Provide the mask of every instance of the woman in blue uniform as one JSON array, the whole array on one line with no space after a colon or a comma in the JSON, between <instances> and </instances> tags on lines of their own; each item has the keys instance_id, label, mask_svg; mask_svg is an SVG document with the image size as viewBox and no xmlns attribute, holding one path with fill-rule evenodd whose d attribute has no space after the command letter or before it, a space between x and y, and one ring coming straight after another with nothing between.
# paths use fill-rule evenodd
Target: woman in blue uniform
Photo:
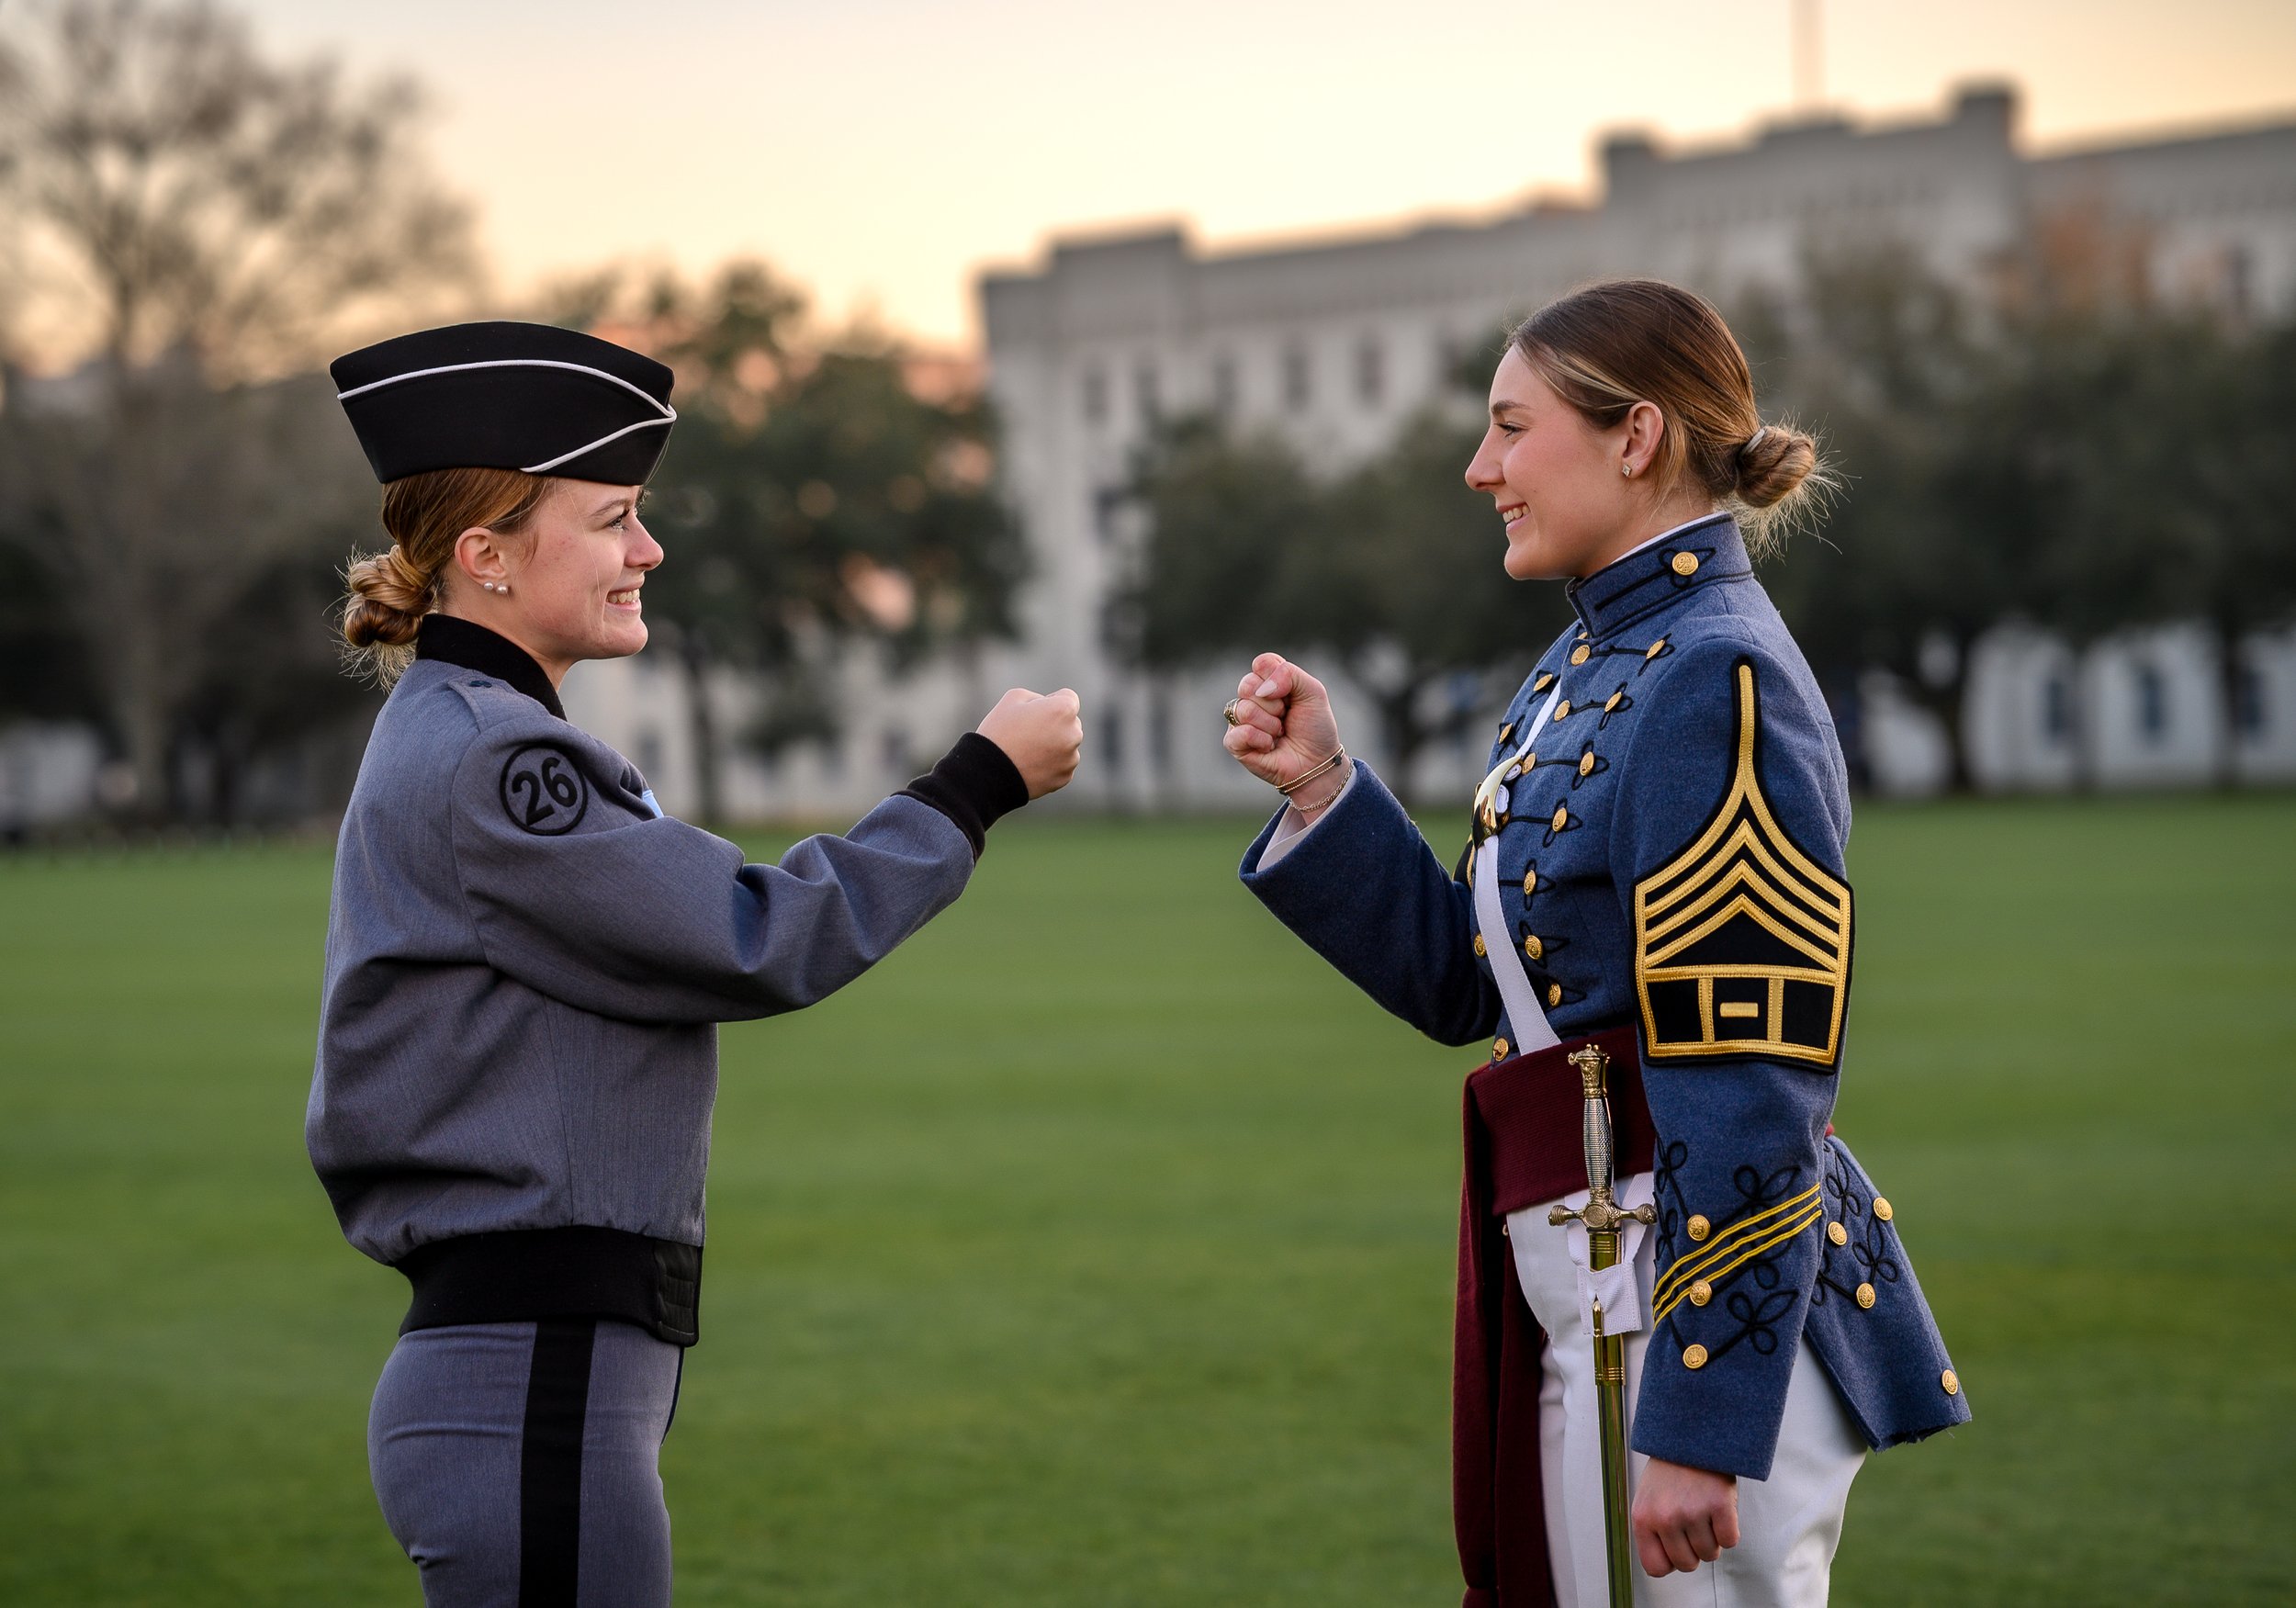
<instances>
[{"instance_id":1,"label":"woman in blue uniform","mask_svg":"<svg viewBox=\"0 0 2296 1608\"><path fill-rule=\"evenodd\" d=\"M1455 1396L1455 1507L1470 1606L1607 1602L1585 1239L1548 1223L1547 1207L1587 1200L1574 1051L1593 1041L1610 1052L1623 1206L1655 1205L1655 1221L1626 1233L1632 1280L1604 1298L1606 1331L1626 1332L1638 1603L1820 1603L1851 1483L1866 1452L1963 1422L1969 1411L1897 1235L1896 1218L1829 1125L1845 1034L1852 928L1845 766L1819 690L1749 562L1821 470L1809 437L1760 417L1742 352L1702 298L1655 281L1592 285L1543 309L1514 332L1490 390L1490 427L1466 478L1495 501L1512 579L1564 579L1576 621L1546 651L1503 717L1460 862L1447 872L1369 767L1347 759L1322 683L1272 653L1257 658L1228 708L1227 748L1288 800L1244 859L1243 880L1283 921L1385 1007L1447 1044L1491 1039L1491 1062L1469 1076Z\"/></svg>"},{"instance_id":2,"label":"woman in blue uniform","mask_svg":"<svg viewBox=\"0 0 2296 1608\"><path fill-rule=\"evenodd\" d=\"M937 765L842 835L808 838L773 864L748 864L736 846L661 814L643 777L613 749L565 721L557 686L574 662L636 654L647 642L641 592L664 554L639 519L636 502L675 419L667 367L580 332L490 322L424 332L354 353L333 365L341 399L380 480L389 550L351 566L344 637L393 687L376 725L341 831L331 910L319 1050L306 1126L310 1153L351 1243L411 1279L412 1303L377 1389L369 1422L370 1471L385 1515L433 1605L658 1608L670 1600L670 1532L657 1465L686 1347L698 1338L704 1171L716 1077L715 1024L802 1007L849 982L958 896L996 818L1069 780L1081 740L1075 695L1011 692Z\"/></svg>"}]
</instances>

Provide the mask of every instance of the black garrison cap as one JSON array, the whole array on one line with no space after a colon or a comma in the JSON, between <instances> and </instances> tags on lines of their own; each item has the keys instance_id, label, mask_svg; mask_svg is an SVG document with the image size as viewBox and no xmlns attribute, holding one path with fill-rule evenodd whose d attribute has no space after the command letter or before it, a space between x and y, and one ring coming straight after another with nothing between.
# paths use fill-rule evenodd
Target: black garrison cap
<instances>
[{"instance_id":1,"label":"black garrison cap","mask_svg":"<svg viewBox=\"0 0 2296 1608\"><path fill-rule=\"evenodd\" d=\"M654 470L677 416L669 400L674 377L670 368L649 357L580 332L523 322L492 321L454 325L394 338L340 357L330 367L341 401L379 480L385 483L425 471L458 467L497 467L622 485L643 484Z\"/></svg>"}]
</instances>

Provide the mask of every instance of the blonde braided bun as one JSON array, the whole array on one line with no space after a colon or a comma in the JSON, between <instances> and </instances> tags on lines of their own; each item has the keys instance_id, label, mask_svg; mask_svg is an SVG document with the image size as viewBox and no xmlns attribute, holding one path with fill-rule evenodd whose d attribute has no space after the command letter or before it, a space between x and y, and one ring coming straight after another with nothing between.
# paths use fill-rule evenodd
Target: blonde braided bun
<instances>
[{"instance_id":1,"label":"blonde braided bun","mask_svg":"<svg viewBox=\"0 0 2296 1608\"><path fill-rule=\"evenodd\" d=\"M1811 436L1787 424L1768 424L1758 429L1735 455L1736 478L1732 495L1750 510L1770 509L1795 492L1818 468L1818 444Z\"/></svg>"},{"instance_id":2,"label":"blonde braided bun","mask_svg":"<svg viewBox=\"0 0 2296 1608\"><path fill-rule=\"evenodd\" d=\"M437 580L435 574L426 574L408 560L403 548L395 544L385 553L355 558L345 570L344 580L348 594L342 624L344 640L354 649L402 647L413 643L422 617L434 607Z\"/></svg>"}]
</instances>

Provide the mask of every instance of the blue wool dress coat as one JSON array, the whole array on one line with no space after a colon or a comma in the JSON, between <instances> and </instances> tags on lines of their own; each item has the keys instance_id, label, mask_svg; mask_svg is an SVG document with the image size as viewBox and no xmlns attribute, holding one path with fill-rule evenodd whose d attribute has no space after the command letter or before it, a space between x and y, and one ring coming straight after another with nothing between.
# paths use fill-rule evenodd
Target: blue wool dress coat
<instances>
[{"instance_id":1,"label":"blue wool dress coat","mask_svg":"<svg viewBox=\"0 0 2296 1608\"><path fill-rule=\"evenodd\" d=\"M1680 1464L1760 1479L1769 1474L1795 1354L1808 1344L1868 1444L1882 1448L1965 1422L1970 1411L1902 1243L1895 1212L1829 1127L1845 1040L1854 920L1843 855L1851 820L1844 762L1820 690L1753 571L1735 523L1722 513L1676 531L1568 588L1578 621L1547 650L1506 712L1489 762L1522 759L1498 796L1497 827L1447 871L1386 787L1361 762L1340 801L1270 865L1261 860L1285 816L1279 812L1244 858L1243 881L1277 916L1384 1007L1446 1044L1494 1037L1493 1061L1509 1056L1512 1039L1469 893L1475 856L1494 855L1507 932L1557 1032L1567 1038L1633 1025L1655 1142L1657 1273L1633 1447Z\"/></svg>"}]
</instances>

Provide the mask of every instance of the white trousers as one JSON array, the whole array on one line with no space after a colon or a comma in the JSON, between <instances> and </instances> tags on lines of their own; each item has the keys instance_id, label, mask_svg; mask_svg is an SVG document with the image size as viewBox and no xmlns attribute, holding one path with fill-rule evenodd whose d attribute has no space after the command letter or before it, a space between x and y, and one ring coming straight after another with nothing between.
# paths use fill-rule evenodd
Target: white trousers
<instances>
[{"instance_id":1,"label":"white trousers","mask_svg":"<svg viewBox=\"0 0 2296 1608\"><path fill-rule=\"evenodd\" d=\"M1737 1482L1741 1543L1693 1572L1651 1579L1636 1565L1636 1608L1813 1608L1825 1602L1849 1490L1868 1450L1816 1358L1801 1347L1793 1366L1776 1455L1769 1479ZM1547 1532L1557 1598L1562 1608L1605 1608L1608 1597L1600 1442L1591 1324L1583 1286L1587 1240L1582 1230L1550 1226L1546 1203L1507 1217L1512 1256L1527 1302L1547 1334L1538 1422ZM1616 1333L1619 1317L1637 1323L1626 1336L1626 1368L1629 1440L1643 1365L1655 1256L1652 1237L1638 1225L1627 1230L1627 1257L1634 1268L1633 1310L1620 1311L1621 1299L1604 1299L1605 1327ZM1627 1207L1651 1198L1650 1174L1627 1179L1618 1196ZM1630 1493L1649 1458L1629 1453ZM1582 1190L1563 1201L1580 1207L1588 1198Z\"/></svg>"}]
</instances>

